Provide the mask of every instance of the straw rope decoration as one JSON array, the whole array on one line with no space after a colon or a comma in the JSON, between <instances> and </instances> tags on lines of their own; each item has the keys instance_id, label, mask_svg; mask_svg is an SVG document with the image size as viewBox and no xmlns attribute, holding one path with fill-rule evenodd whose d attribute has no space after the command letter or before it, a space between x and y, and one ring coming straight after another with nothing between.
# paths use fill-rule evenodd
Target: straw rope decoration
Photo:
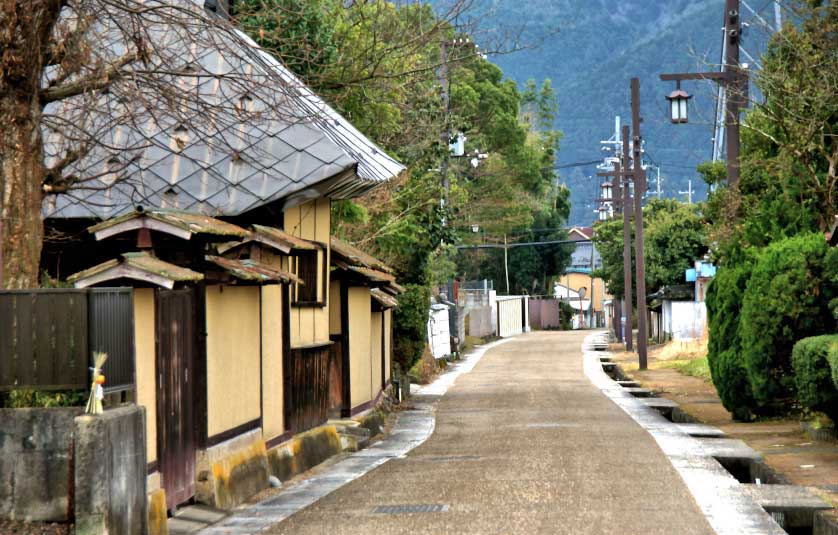
<instances>
[{"instance_id":1,"label":"straw rope decoration","mask_svg":"<svg viewBox=\"0 0 838 535\"><path fill-rule=\"evenodd\" d=\"M102 400L104 396L103 385L105 381L105 377L102 373L102 368L108 357L107 353L97 352L94 355L94 368L92 368L93 374L90 395L86 406L85 413L97 415L103 413L103 409Z\"/></svg>"}]
</instances>

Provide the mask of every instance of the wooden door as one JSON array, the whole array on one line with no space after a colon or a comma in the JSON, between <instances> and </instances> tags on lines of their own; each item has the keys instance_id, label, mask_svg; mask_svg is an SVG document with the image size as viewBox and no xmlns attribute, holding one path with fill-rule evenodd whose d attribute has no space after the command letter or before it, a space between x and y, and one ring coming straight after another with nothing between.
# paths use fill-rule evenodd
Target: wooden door
<instances>
[{"instance_id":1,"label":"wooden door","mask_svg":"<svg viewBox=\"0 0 838 535\"><path fill-rule=\"evenodd\" d=\"M190 499L195 494L195 444L193 412L195 329L194 293L191 289L180 290L158 290L156 299L157 367L158 380L157 403L157 429L159 469L162 477L162 487L166 490L167 506L172 511L178 505Z\"/></svg>"}]
</instances>

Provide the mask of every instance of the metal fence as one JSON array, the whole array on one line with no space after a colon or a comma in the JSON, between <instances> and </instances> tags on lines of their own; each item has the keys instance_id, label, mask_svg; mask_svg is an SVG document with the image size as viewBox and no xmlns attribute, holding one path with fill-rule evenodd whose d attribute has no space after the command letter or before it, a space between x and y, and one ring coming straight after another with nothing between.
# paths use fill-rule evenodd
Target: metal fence
<instances>
[{"instance_id":1,"label":"metal fence","mask_svg":"<svg viewBox=\"0 0 838 535\"><path fill-rule=\"evenodd\" d=\"M104 352L109 355L103 371L107 381L107 392L134 388L133 300L131 288L99 288L95 289L60 289L6 290L0 291L0 390L31 388L42 390L84 389L89 386L93 352Z\"/></svg>"}]
</instances>

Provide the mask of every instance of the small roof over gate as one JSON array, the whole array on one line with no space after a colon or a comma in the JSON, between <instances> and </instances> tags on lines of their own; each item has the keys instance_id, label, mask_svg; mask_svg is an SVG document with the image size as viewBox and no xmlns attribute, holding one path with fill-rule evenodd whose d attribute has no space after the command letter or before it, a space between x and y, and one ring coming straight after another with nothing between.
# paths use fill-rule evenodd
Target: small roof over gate
<instances>
[{"instance_id":1,"label":"small roof over gate","mask_svg":"<svg viewBox=\"0 0 838 535\"><path fill-rule=\"evenodd\" d=\"M241 280L255 282L269 282L273 281L285 283L293 282L295 283L304 284L299 278L294 275L284 271L256 261L247 259L243 260L235 260L217 256L208 255L204 258L209 262L221 267L235 277Z\"/></svg>"},{"instance_id":2,"label":"small roof over gate","mask_svg":"<svg viewBox=\"0 0 838 535\"><path fill-rule=\"evenodd\" d=\"M380 304L385 309L389 308L393 308L398 306L398 301L393 297L380 289L376 288L372 288L370 291L372 298Z\"/></svg>"},{"instance_id":3,"label":"small roof over gate","mask_svg":"<svg viewBox=\"0 0 838 535\"><path fill-rule=\"evenodd\" d=\"M97 241L129 231L141 229L150 229L166 233L187 240L196 234L203 234L222 237L243 237L247 235L248 231L238 226L218 219L203 215L175 210L155 208L147 209L139 205L133 212L101 222L88 228L88 231L94 235Z\"/></svg>"},{"instance_id":4,"label":"small roof over gate","mask_svg":"<svg viewBox=\"0 0 838 535\"><path fill-rule=\"evenodd\" d=\"M163 261L144 252L123 253L119 258L110 260L70 276L67 281L74 284L75 288L84 288L104 282L125 278L136 280L172 289L177 282L196 281L202 280L204 276L200 273Z\"/></svg>"}]
</instances>

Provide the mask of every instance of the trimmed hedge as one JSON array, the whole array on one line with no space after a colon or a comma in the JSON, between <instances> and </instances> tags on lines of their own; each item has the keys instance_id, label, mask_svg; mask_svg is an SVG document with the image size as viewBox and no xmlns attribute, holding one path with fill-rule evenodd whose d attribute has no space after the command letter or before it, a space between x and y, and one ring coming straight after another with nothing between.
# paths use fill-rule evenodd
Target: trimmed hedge
<instances>
[{"instance_id":1,"label":"trimmed hedge","mask_svg":"<svg viewBox=\"0 0 838 535\"><path fill-rule=\"evenodd\" d=\"M723 405L737 420L748 420L751 416L751 410L755 403L741 353L741 341L739 333L739 321L741 304L754 261L749 259L736 266L720 268L709 286L706 296L709 335L708 350L708 362L712 379Z\"/></svg>"},{"instance_id":2,"label":"trimmed hedge","mask_svg":"<svg viewBox=\"0 0 838 535\"><path fill-rule=\"evenodd\" d=\"M825 335L801 339L793 348L792 359L798 398L804 407L827 414L832 420L838 422L838 335Z\"/></svg>"},{"instance_id":3,"label":"trimmed hedge","mask_svg":"<svg viewBox=\"0 0 838 535\"><path fill-rule=\"evenodd\" d=\"M822 233L812 233L799 235L773 243L762 250L748 282L743 301L738 333L741 339L741 348L747 374L759 412L772 412L795 394L794 372L791 361L792 350L795 342L803 338L834 331L834 321L828 305L836 293L826 261L829 248Z\"/></svg>"},{"instance_id":4,"label":"trimmed hedge","mask_svg":"<svg viewBox=\"0 0 838 535\"><path fill-rule=\"evenodd\" d=\"M424 350L426 337L428 315L430 307L430 290L428 286L407 283L405 292L398 296L399 306L395 308L393 332L393 359L401 371L408 371L421 356Z\"/></svg>"}]
</instances>

